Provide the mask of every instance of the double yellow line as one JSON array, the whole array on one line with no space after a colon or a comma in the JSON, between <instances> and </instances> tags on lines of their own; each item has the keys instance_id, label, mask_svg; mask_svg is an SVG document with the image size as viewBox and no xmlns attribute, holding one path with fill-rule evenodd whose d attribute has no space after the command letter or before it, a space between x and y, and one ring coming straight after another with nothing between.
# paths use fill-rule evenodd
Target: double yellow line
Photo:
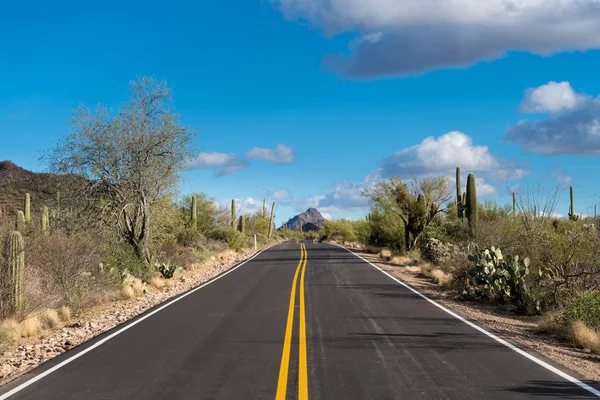
<instances>
[{"instance_id":1,"label":"double yellow line","mask_svg":"<svg viewBox=\"0 0 600 400\"><path fill-rule=\"evenodd\" d=\"M307 252L305 244L301 243L301 256L293 279L292 286L284 344L280 368L276 398L276 400L286 400L290 356L294 318L296 291L298 276L300 276L299 301L299 343L298 400L308 400L307 356L306 347L306 320L305 307L304 284L307 259Z\"/></svg>"}]
</instances>

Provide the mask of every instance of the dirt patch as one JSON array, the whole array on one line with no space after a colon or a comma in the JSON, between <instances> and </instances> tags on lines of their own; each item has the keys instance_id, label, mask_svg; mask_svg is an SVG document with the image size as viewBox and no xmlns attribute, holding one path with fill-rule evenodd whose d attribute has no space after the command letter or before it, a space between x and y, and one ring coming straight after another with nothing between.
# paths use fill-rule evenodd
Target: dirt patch
<instances>
[{"instance_id":1,"label":"dirt patch","mask_svg":"<svg viewBox=\"0 0 600 400\"><path fill-rule=\"evenodd\" d=\"M62 353L79 345L141 314L146 311L207 281L228 270L253 254L254 250L247 250L240 253L227 251L212 257L204 263L194 265L192 269L175 276L161 288L153 286L139 297L123 300L113 301L95 306L69 321L59 329L51 331L45 331L42 335L34 338L22 339L11 345L0 356L0 385L8 382Z\"/></svg>"},{"instance_id":2,"label":"dirt patch","mask_svg":"<svg viewBox=\"0 0 600 400\"><path fill-rule=\"evenodd\" d=\"M359 250L351 249L356 253L434 300L459 314L520 347L532 350L580 376L585 380L600 381L600 355L595 355L581 350L564 342L550 334L540 333L537 327L538 317L524 317L501 311L492 305L464 301L460 299L453 293L433 283L431 279L422 275L420 268L416 269L408 264L394 264L383 260L376 255Z\"/></svg>"}]
</instances>

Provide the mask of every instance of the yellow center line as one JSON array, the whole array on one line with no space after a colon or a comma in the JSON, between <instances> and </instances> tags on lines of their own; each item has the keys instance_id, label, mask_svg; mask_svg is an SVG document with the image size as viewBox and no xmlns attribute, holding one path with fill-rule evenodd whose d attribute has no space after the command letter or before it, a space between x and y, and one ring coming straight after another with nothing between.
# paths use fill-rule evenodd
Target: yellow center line
<instances>
[{"instance_id":1,"label":"yellow center line","mask_svg":"<svg viewBox=\"0 0 600 400\"><path fill-rule=\"evenodd\" d=\"M290 356L293 325L296 290L296 285L298 278L299 272L303 264L304 252L303 244L301 244L301 256L293 280L288 313L287 323L281 362L280 367L277 391L276 396L276 400L285 400L286 396Z\"/></svg>"},{"instance_id":2,"label":"yellow center line","mask_svg":"<svg viewBox=\"0 0 600 400\"><path fill-rule=\"evenodd\" d=\"M298 393L298 400L308 400L308 388L307 365L306 334L305 296L304 290L306 285L304 285L307 260L307 252L306 247L303 243L304 259L300 281L300 316L299 349L299 360Z\"/></svg>"}]
</instances>

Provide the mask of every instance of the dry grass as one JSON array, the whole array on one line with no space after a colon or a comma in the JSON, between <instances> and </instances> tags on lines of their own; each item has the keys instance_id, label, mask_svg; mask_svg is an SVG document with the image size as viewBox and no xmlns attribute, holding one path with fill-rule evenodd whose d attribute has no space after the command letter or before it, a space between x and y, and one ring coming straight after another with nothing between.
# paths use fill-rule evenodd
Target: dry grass
<instances>
[{"instance_id":1,"label":"dry grass","mask_svg":"<svg viewBox=\"0 0 600 400\"><path fill-rule=\"evenodd\" d=\"M588 327L581 321L575 321L571 326L571 334L573 342L577 347L584 349L588 349L594 353L600 353L600 335L593 329Z\"/></svg>"},{"instance_id":2,"label":"dry grass","mask_svg":"<svg viewBox=\"0 0 600 400\"><path fill-rule=\"evenodd\" d=\"M548 333L557 334L563 336L564 334L564 327L559 323L557 318L558 314L550 312L540 317L537 323L537 327L540 332L544 332Z\"/></svg>"},{"instance_id":3,"label":"dry grass","mask_svg":"<svg viewBox=\"0 0 600 400\"><path fill-rule=\"evenodd\" d=\"M369 245L365 247L365 251L371 254L379 254L379 253L382 249L383 248L379 247Z\"/></svg>"},{"instance_id":4,"label":"dry grass","mask_svg":"<svg viewBox=\"0 0 600 400\"><path fill-rule=\"evenodd\" d=\"M165 280L165 283L166 287L171 288L174 286L175 286L176 282L172 279L167 279L169 280Z\"/></svg>"},{"instance_id":5,"label":"dry grass","mask_svg":"<svg viewBox=\"0 0 600 400\"><path fill-rule=\"evenodd\" d=\"M25 338L35 336L43 331L43 324L38 316L32 316L20 322L20 336Z\"/></svg>"},{"instance_id":6,"label":"dry grass","mask_svg":"<svg viewBox=\"0 0 600 400\"><path fill-rule=\"evenodd\" d=\"M410 272L417 273L421 273L422 271L420 266L407 266L405 269Z\"/></svg>"},{"instance_id":7,"label":"dry grass","mask_svg":"<svg viewBox=\"0 0 600 400\"><path fill-rule=\"evenodd\" d=\"M126 299L130 299L135 298L135 293L132 287L133 286L127 285L125 287L124 285L121 291L122 296Z\"/></svg>"},{"instance_id":8,"label":"dry grass","mask_svg":"<svg viewBox=\"0 0 600 400\"><path fill-rule=\"evenodd\" d=\"M432 281L436 284L440 286L446 286L452 279L452 275L448 274L443 271L439 269L433 269L430 273Z\"/></svg>"},{"instance_id":9,"label":"dry grass","mask_svg":"<svg viewBox=\"0 0 600 400\"><path fill-rule=\"evenodd\" d=\"M404 256L396 256L392 258L390 262L393 264L398 265L414 265L416 262L412 258Z\"/></svg>"},{"instance_id":10,"label":"dry grass","mask_svg":"<svg viewBox=\"0 0 600 400\"><path fill-rule=\"evenodd\" d=\"M0 342L12 342L16 340L21 337L20 327L19 323L13 319L5 319L0 324Z\"/></svg>"},{"instance_id":11,"label":"dry grass","mask_svg":"<svg viewBox=\"0 0 600 400\"><path fill-rule=\"evenodd\" d=\"M150 281L150 285L155 288L159 290L163 288L166 285L165 280L165 279L158 277L152 277Z\"/></svg>"},{"instance_id":12,"label":"dry grass","mask_svg":"<svg viewBox=\"0 0 600 400\"><path fill-rule=\"evenodd\" d=\"M59 310L59 315L61 320L66 322L70 320L71 318L71 309L67 306L62 306Z\"/></svg>"},{"instance_id":13,"label":"dry grass","mask_svg":"<svg viewBox=\"0 0 600 400\"><path fill-rule=\"evenodd\" d=\"M391 251L387 249L384 249L379 252L379 257L385 260L390 261L393 257L392 253Z\"/></svg>"},{"instance_id":14,"label":"dry grass","mask_svg":"<svg viewBox=\"0 0 600 400\"><path fill-rule=\"evenodd\" d=\"M145 293L145 289L144 285L140 279L139 278L135 278L137 279L134 279L131 285L132 288L136 297L138 297L144 294Z\"/></svg>"},{"instance_id":15,"label":"dry grass","mask_svg":"<svg viewBox=\"0 0 600 400\"><path fill-rule=\"evenodd\" d=\"M58 314L56 310L52 309L46 309L39 317L40 322L44 328L48 329L52 329L57 328L60 324L60 319Z\"/></svg>"}]
</instances>

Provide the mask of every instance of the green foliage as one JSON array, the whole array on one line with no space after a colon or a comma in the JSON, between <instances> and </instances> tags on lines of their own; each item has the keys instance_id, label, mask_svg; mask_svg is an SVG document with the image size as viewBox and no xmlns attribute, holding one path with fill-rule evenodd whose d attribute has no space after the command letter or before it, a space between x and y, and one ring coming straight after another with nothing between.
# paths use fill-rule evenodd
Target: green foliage
<instances>
[{"instance_id":1,"label":"green foliage","mask_svg":"<svg viewBox=\"0 0 600 400\"><path fill-rule=\"evenodd\" d=\"M462 197L461 192L462 194L461 181L461 172L459 167L457 167L456 170L456 204L457 218L462 219L464 215L464 205L462 201Z\"/></svg>"},{"instance_id":2,"label":"green foliage","mask_svg":"<svg viewBox=\"0 0 600 400\"><path fill-rule=\"evenodd\" d=\"M492 248L481 251L476 248L474 253L468 258L476 265L469 270L469 278L463 293L464 297L473 297L497 301L504 304L514 304L519 311L527 313L530 309L532 300L527 287L525 280L529 273L530 260L526 257L521 263L518 256L509 255L504 257L500 249ZM539 304L534 304L535 309L539 311Z\"/></svg>"},{"instance_id":3,"label":"green foliage","mask_svg":"<svg viewBox=\"0 0 600 400\"><path fill-rule=\"evenodd\" d=\"M246 232L246 215L241 215L239 218L239 230L244 236Z\"/></svg>"},{"instance_id":4,"label":"green foliage","mask_svg":"<svg viewBox=\"0 0 600 400\"><path fill-rule=\"evenodd\" d=\"M224 226L222 227L218 227L209 232L207 235L208 238L221 241L224 241L228 244L229 248L238 251L242 249L245 245L245 237L237 230L228 226Z\"/></svg>"},{"instance_id":5,"label":"green foliage","mask_svg":"<svg viewBox=\"0 0 600 400\"><path fill-rule=\"evenodd\" d=\"M219 209L215 200L204 193L196 193L196 194L184 196L179 205L181 216L186 225L190 226L194 225L189 212L193 197L196 197L196 212L197 220L196 224L197 230L205 235L208 232L215 228L224 217L227 218L228 214L224 214L223 210Z\"/></svg>"},{"instance_id":6,"label":"green foliage","mask_svg":"<svg viewBox=\"0 0 600 400\"><path fill-rule=\"evenodd\" d=\"M353 227L353 222L348 220L326 220L321 228L319 232L321 235L321 240L334 239L340 240L344 242L352 242L357 240Z\"/></svg>"},{"instance_id":7,"label":"green foliage","mask_svg":"<svg viewBox=\"0 0 600 400\"><path fill-rule=\"evenodd\" d=\"M204 237L198 230L191 228L185 228L178 232L177 243L183 246L188 247L192 247L196 248L200 247L202 241Z\"/></svg>"},{"instance_id":8,"label":"green foliage","mask_svg":"<svg viewBox=\"0 0 600 400\"><path fill-rule=\"evenodd\" d=\"M4 257L4 263L2 267L0 285L0 308L9 312L18 312L21 308L23 304L24 259L24 243L22 235L19 232L13 231L8 233L4 241L3 253Z\"/></svg>"},{"instance_id":9,"label":"green foliage","mask_svg":"<svg viewBox=\"0 0 600 400\"><path fill-rule=\"evenodd\" d=\"M595 329L600 332L600 290L596 290L585 293L571 305L567 309L562 316L563 324L568 325L574 321L581 320L588 326Z\"/></svg>"},{"instance_id":10,"label":"green foliage","mask_svg":"<svg viewBox=\"0 0 600 400\"><path fill-rule=\"evenodd\" d=\"M475 234L478 216L477 213L478 212L477 199L476 183L474 174L470 173L467 180L466 205L466 216L468 220L469 226L473 235Z\"/></svg>"}]
</instances>

